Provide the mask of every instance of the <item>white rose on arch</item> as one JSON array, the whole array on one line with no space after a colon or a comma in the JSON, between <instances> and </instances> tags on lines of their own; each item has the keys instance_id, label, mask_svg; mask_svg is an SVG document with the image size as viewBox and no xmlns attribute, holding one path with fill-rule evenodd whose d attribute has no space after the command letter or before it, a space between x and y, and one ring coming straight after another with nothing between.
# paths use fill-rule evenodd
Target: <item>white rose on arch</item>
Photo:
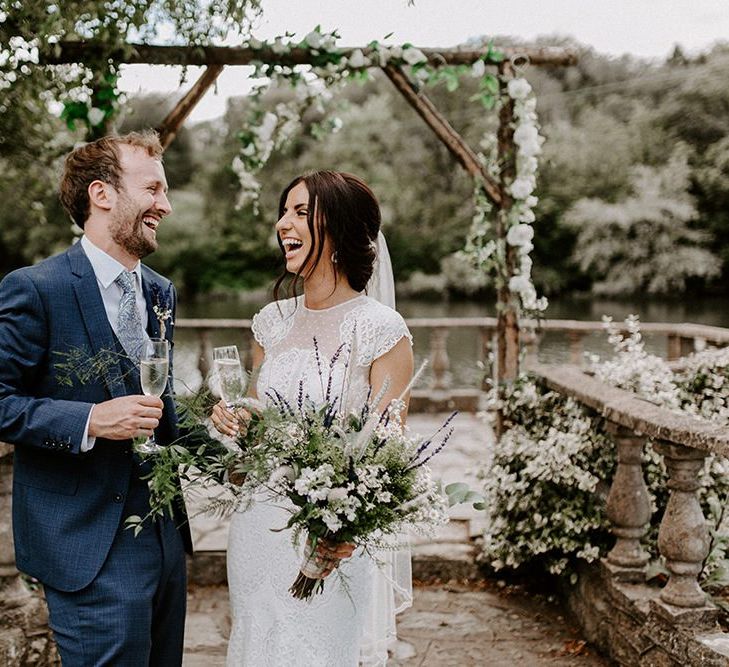
<instances>
[{"instance_id":1,"label":"white rose on arch","mask_svg":"<svg viewBox=\"0 0 729 667\"><path fill-rule=\"evenodd\" d=\"M422 62L426 62L427 58L424 53L420 50L414 47L410 47L403 49L402 54L403 60L410 65L414 65Z\"/></svg>"},{"instance_id":2,"label":"white rose on arch","mask_svg":"<svg viewBox=\"0 0 729 667\"><path fill-rule=\"evenodd\" d=\"M515 100L524 100L528 97L532 90L531 86L527 80L523 78L516 78L510 80L507 85L508 95Z\"/></svg>"},{"instance_id":3,"label":"white rose on arch","mask_svg":"<svg viewBox=\"0 0 729 667\"><path fill-rule=\"evenodd\" d=\"M359 68L364 67L370 64L369 59L365 57L363 51L360 49L355 49L350 55L348 61L349 66L353 68Z\"/></svg>"},{"instance_id":4,"label":"white rose on arch","mask_svg":"<svg viewBox=\"0 0 729 667\"><path fill-rule=\"evenodd\" d=\"M529 277L525 275L515 275L510 278L509 283L509 289L513 292L521 294L527 294L533 291L534 288Z\"/></svg>"},{"instance_id":5,"label":"white rose on arch","mask_svg":"<svg viewBox=\"0 0 729 667\"><path fill-rule=\"evenodd\" d=\"M305 36L304 40L311 49L317 49L321 46L322 42L322 36L320 32L316 31L313 31Z\"/></svg>"},{"instance_id":6,"label":"white rose on arch","mask_svg":"<svg viewBox=\"0 0 729 667\"><path fill-rule=\"evenodd\" d=\"M513 226L509 228L506 239L508 244L512 246L522 246L531 245L531 242L534 236L534 230L530 225L521 223Z\"/></svg>"},{"instance_id":7,"label":"white rose on arch","mask_svg":"<svg viewBox=\"0 0 729 667\"><path fill-rule=\"evenodd\" d=\"M87 117L90 125L94 127L99 125L103 122L105 115L104 111L96 107L92 107L88 112Z\"/></svg>"},{"instance_id":8,"label":"white rose on arch","mask_svg":"<svg viewBox=\"0 0 729 667\"><path fill-rule=\"evenodd\" d=\"M533 178L521 177L515 179L509 188L510 193L515 199L522 200L526 199L533 191L535 187L535 183Z\"/></svg>"}]
</instances>

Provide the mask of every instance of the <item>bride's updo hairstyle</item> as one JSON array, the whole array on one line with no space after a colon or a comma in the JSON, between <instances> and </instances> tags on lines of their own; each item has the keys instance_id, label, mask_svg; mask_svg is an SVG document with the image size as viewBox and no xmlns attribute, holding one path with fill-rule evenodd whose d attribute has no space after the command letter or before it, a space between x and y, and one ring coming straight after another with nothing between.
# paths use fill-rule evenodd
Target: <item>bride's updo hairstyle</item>
<instances>
[{"instance_id":1,"label":"bride's updo hairstyle","mask_svg":"<svg viewBox=\"0 0 729 667\"><path fill-rule=\"evenodd\" d=\"M323 170L308 173L295 178L282 192L279 203L279 220L283 215L288 194L294 187L303 182L309 193L307 224L312 239L316 239L302 265L302 269L313 259L302 278L310 276L322 258L324 236L328 235L331 241L335 260L334 265L335 281L341 273L346 277L351 287L357 291L363 291L372 275L376 255L375 244L381 224L381 215L378 202L374 194L361 178L348 173ZM279 289L288 275L285 271L274 286L274 298L279 299ZM293 278L292 287L293 292L301 274L301 269ZM279 236L279 246L285 252Z\"/></svg>"}]
</instances>

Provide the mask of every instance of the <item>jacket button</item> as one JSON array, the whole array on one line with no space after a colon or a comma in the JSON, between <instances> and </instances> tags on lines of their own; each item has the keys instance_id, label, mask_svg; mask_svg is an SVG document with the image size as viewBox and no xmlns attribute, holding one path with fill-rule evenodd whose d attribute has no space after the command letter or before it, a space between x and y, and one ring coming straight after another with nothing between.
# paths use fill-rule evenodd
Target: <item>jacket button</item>
<instances>
[{"instance_id":1,"label":"jacket button","mask_svg":"<svg viewBox=\"0 0 729 667\"><path fill-rule=\"evenodd\" d=\"M121 493L116 493L113 497L113 501L117 503L121 503L123 501L124 497L125 496Z\"/></svg>"}]
</instances>

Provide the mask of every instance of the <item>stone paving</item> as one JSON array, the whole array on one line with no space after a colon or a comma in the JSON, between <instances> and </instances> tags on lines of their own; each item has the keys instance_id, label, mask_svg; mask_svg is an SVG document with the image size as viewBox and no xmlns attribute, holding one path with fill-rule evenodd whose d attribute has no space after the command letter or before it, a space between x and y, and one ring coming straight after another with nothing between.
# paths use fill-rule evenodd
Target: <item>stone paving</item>
<instances>
[{"instance_id":1,"label":"stone paving","mask_svg":"<svg viewBox=\"0 0 729 667\"><path fill-rule=\"evenodd\" d=\"M581 638L578 629L565 618L563 608L553 599L530 595L522 589L498 580L484 580L474 564L475 538L484 531L483 519L472 507L458 506L451 509L451 522L429 541L415 541L413 548L413 570L415 578L436 584L415 586L413 607L398 616L398 648L388 664L393 667L430 667L467 666L608 665ZM197 556L191 570L184 667L213 667L224 664L230 624L224 570L224 554L227 537L227 522L200 515L191 520ZM460 414L454 422L454 437L440 454L432 460L435 475L447 483L461 480L477 487L477 472L489 455L493 436L489 426L472 414ZM447 415L414 414L408 418L411 430L429 436L441 425Z\"/></svg>"}]
</instances>

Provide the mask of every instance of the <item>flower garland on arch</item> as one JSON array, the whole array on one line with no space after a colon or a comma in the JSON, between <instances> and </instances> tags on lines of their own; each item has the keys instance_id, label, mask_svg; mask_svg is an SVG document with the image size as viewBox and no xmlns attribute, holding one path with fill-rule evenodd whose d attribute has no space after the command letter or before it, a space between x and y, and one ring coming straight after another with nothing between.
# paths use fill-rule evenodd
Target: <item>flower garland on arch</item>
<instances>
[{"instance_id":1,"label":"flower garland on arch","mask_svg":"<svg viewBox=\"0 0 729 667\"><path fill-rule=\"evenodd\" d=\"M536 186L537 160L544 138L540 135L536 112L536 101L530 83L523 77L511 78L506 85L507 100L498 99L499 84L495 75L486 73L486 62L497 62L501 55L490 46L482 58L470 65L431 67L424 52L410 44L395 46L371 42L366 50L356 49L346 54L337 47L337 31L326 33L318 26L300 41L277 36L271 43L250 39L247 46L253 50L269 49L281 56L295 49L307 48L313 57L307 72L303 66L256 63L253 77L267 76L268 82L254 89L248 121L239 135L242 147L231 165L241 185L237 208L251 204L256 215L261 186L257 176L274 151L285 148L300 129L302 115L312 108L326 118L311 129L318 136L341 129L341 120L336 117L327 119L325 106L333 97L332 90L350 80L369 81L368 67L395 64L405 68L417 85L434 85L444 80L449 91L457 90L459 78L467 74L479 80L479 93L475 96L487 110L511 100L514 110L514 142L516 146L516 173L507 190L513 201L508 211L500 211L505 217L506 239L495 239L490 219L493 208L478 183L474 192L475 214L463 254L477 270L492 276L497 287L506 285L517 298L523 313L540 313L547 309L547 298L538 296L531 277L532 262L534 209L539 200L532 194ZM294 87L296 93L292 101L277 104L273 111L263 109L263 95L269 88L285 82ZM479 154L489 172L498 179L499 173L495 144L488 141L484 147L489 155ZM507 265L507 245L517 250L517 263L510 275Z\"/></svg>"},{"instance_id":2,"label":"flower garland on arch","mask_svg":"<svg viewBox=\"0 0 729 667\"><path fill-rule=\"evenodd\" d=\"M231 166L241 184L237 205L238 209L250 204L257 215L261 185L256 176L267 162L274 150L284 149L301 128L301 117L312 108L325 118L312 126L312 133L317 137L340 130L342 123L338 117L326 118L326 103L333 98L333 90L350 80L369 81L368 67L374 65L383 66L391 62L411 67L416 79L423 82L431 76L426 68L427 58L418 48L408 45L387 47L375 41L370 43L367 56L362 49L356 49L347 55L337 47L337 31L326 33L318 26L299 41L277 37L271 42L249 39L247 46L254 50L269 49L278 55L284 55L295 49L305 48L310 51L313 63L306 72L304 66L270 65L259 62L254 64L253 78L267 76L267 82L256 87L251 96L251 107L246 126L239 134L242 146ZM293 101L278 103L273 111L263 110L264 93L276 85L287 84L296 89Z\"/></svg>"},{"instance_id":3,"label":"flower garland on arch","mask_svg":"<svg viewBox=\"0 0 729 667\"><path fill-rule=\"evenodd\" d=\"M512 101L514 109L514 142L516 146L516 173L507 190L513 201L510 210L498 212L504 216L504 226L507 231L505 240L495 238L491 220L493 207L478 182L474 188L475 212L464 253L475 268L493 277L497 288L507 285L510 291L518 296L521 310L526 313L542 313L549 306L546 297L538 297L531 277L532 261L530 253L533 248L534 230L532 224L537 220L533 211L539 200L533 193L536 187L536 176L538 168L538 159L544 139L540 134L536 111L536 101L530 83L523 77L509 79L506 88L508 98L500 102ZM484 150L479 156L489 173L495 177L500 176L495 144L488 135L480 144ZM512 275L508 275L506 256L508 245L516 249L518 262Z\"/></svg>"}]
</instances>

